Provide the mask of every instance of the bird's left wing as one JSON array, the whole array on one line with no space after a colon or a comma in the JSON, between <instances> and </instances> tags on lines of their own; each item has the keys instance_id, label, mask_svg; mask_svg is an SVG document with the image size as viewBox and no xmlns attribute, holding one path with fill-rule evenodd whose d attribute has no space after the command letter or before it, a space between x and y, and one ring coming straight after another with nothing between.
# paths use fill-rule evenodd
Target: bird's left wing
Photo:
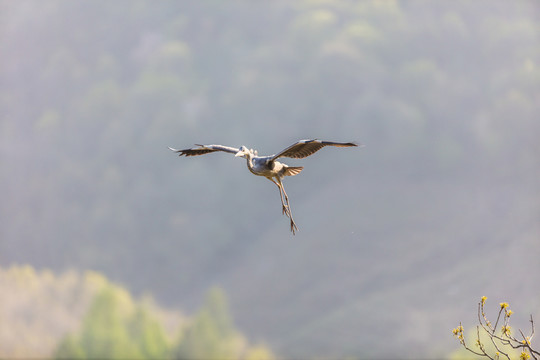
<instances>
[{"instance_id":1,"label":"bird's left wing","mask_svg":"<svg viewBox=\"0 0 540 360\"><path fill-rule=\"evenodd\" d=\"M271 160L275 160L280 157L299 158L304 158L313 154L322 148L326 146L346 147L357 146L357 144L349 142L345 143L325 141L315 139L311 140L301 140L290 146L272 157Z\"/></svg>"},{"instance_id":2,"label":"bird's left wing","mask_svg":"<svg viewBox=\"0 0 540 360\"><path fill-rule=\"evenodd\" d=\"M231 147L220 145L203 145L195 144L199 147L195 148L187 149L180 150L169 147L170 150L179 153L179 156L194 156L201 155L218 151L221 151L236 154L239 150L239 149Z\"/></svg>"}]
</instances>

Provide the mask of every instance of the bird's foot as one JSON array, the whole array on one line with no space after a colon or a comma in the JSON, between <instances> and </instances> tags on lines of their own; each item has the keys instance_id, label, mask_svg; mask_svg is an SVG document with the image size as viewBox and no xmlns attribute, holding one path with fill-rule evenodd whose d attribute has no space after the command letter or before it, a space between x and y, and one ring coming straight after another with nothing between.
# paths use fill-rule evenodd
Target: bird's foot
<instances>
[{"instance_id":1,"label":"bird's foot","mask_svg":"<svg viewBox=\"0 0 540 360\"><path fill-rule=\"evenodd\" d=\"M296 231L297 229L298 231L298 229L293 219L291 217L290 221L291 231L292 232L294 236Z\"/></svg>"}]
</instances>

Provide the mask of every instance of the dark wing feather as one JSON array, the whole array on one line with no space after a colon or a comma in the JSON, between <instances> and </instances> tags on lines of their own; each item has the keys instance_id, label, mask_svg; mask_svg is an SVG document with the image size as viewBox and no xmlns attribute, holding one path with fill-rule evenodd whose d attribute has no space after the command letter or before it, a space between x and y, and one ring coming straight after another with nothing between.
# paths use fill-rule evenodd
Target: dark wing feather
<instances>
[{"instance_id":1,"label":"dark wing feather","mask_svg":"<svg viewBox=\"0 0 540 360\"><path fill-rule=\"evenodd\" d=\"M168 148L172 151L179 153L179 156L193 156L202 155L213 152L220 151L236 154L239 150L239 149L221 145L202 145L196 144L199 148L184 149L182 150L174 149L170 147Z\"/></svg>"},{"instance_id":2,"label":"dark wing feather","mask_svg":"<svg viewBox=\"0 0 540 360\"><path fill-rule=\"evenodd\" d=\"M328 141L323 141L315 139L311 140L301 140L285 149L272 157L271 160L275 160L280 157L299 158L304 158L313 154L322 148L326 146L346 147L357 146L357 144L349 142L347 143L332 142Z\"/></svg>"}]
</instances>

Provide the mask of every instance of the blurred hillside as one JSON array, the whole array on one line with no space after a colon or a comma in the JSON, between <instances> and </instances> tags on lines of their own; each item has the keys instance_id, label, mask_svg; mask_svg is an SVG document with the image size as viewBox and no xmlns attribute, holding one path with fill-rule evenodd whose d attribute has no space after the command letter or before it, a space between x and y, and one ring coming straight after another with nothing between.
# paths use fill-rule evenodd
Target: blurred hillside
<instances>
[{"instance_id":1,"label":"blurred hillside","mask_svg":"<svg viewBox=\"0 0 540 360\"><path fill-rule=\"evenodd\" d=\"M56 274L48 270L38 271L28 266L12 266L6 269L0 269L0 290L3 295L0 299L0 357L5 358L50 358L63 337L80 330L83 321L97 296L111 291L122 304L122 311L129 314L136 308L145 310L160 323L166 336L172 340L186 326L187 318L179 312L160 307L148 298L142 301L134 301L127 291L115 284L111 284L102 274L88 271L84 273L73 271Z\"/></svg>"},{"instance_id":2,"label":"blurred hillside","mask_svg":"<svg viewBox=\"0 0 540 360\"><path fill-rule=\"evenodd\" d=\"M0 1L0 266L26 262L38 268L98 270L138 294L150 292L163 304L195 311L208 288L215 285L225 288L240 329L250 338L268 343L281 357L443 357L458 347L449 332L460 319L471 318L471 307L482 295L511 302L522 314L516 314L516 327L531 314L540 314L540 141L540 7L535 1L361 1L244 2L44 1ZM175 157L166 147L189 148L194 142L258 148L260 154L272 154L304 137L366 143L363 149L325 149L302 161L287 159L286 164L306 166L302 174L285 182L299 232L292 238L286 218L281 215L277 188L267 180L250 175L244 162L224 153L189 159Z\"/></svg>"},{"instance_id":3,"label":"blurred hillside","mask_svg":"<svg viewBox=\"0 0 540 360\"><path fill-rule=\"evenodd\" d=\"M164 309L147 296L137 301L121 286L111 283L101 274L94 272L80 273L72 270L58 275L48 270L38 271L27 265L0 269L0 290L3 295L0 300L0 357L12 359L18 358L97 359L174 359L182 358L270 360L274 357L267 348L261 345L251 346L243 335L236 330L228 308L226 297L218 287L208 291L203 306L189 319L177 310Z\"/></svg>"}]
</instances>

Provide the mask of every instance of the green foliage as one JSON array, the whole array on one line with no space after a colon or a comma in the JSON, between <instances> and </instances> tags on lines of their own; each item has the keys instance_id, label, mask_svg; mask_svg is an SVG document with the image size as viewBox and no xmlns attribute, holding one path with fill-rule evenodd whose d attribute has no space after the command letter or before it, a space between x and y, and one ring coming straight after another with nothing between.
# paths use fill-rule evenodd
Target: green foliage
<instances>
[{"instance_id":1,"label":"green foliage","mask_svg":"<svg viewBox=\"0 0 540 360\"><path fill-rule=\"evenodd\" d=\"M111 287L107 287L98 294L94 300L84 320L80 337L80 343L84 353L89 358L112 358L116 359L125 358L134 358L139 356L135 344L131 341L127 327L126 318L129 314L130 300L122 291Z\"/></svg>"},{"instance_id":2,"label":"green foliage","mask_svg":"<svg viewBox=\"0 0 540 360\"><path fill-rule=\"evenodd\" d=\"M211 360L226 359L266 360L274 358L271 352L264 346L249 347L245 339L234 327L228 308L224 293L218 288L214 288L209 291L205 303L187 326L182 328L179 336L174 345L167 337L162 325L144 303L135 303L126 291L117 286L107 285L96 295L85 316L80 332L67 334L58 344L54 356L58 359L205 359Z\"/></svg>"},{"instance_id":3,"label":"green foliage","mask_svg":"<svg viewBox=\"0 0 540 360\"><path fill-rule=\"evenodd\" d=\"M149 359L163 359L167 357L169 353L169 347L170 345L162 325L154 318L147 307L143 304L138 304L135 312L129 320L127 326L130 337L135 344L137 344L138 352L142 358Z\"/></svg>"},{"instance_id":4,"label":"green foliage","mask_svg":"<svg viewBox=\"0 0 540 360\"><path fill-rule=\"evenodd\" d=\"M83 348L77 338L71 334L67 334L61 341L58 345L54 355L55 359L82 359L86 357L85 352Z\"/></svg>"},{"instance_id":5,"label":"green foliage","mask_svg":"<svg viewBox=\"0 0 540 360\"><path fill-rule=\"evenodd\" d=\"M66 271L60 274L56 274L49 270L37 270L28 265L20 266L14 265L8 268L0 268L0 333L0 358L38 358L49 357L63 335L78 327L93 297L107 282L103 276L94 272L81 273L73 271ZM73 348L73 337L67 339L63 347L65 351L72 353L81 353L78 349Z\"/></svg>"},{"instance_id":6,"label":"green foliage","mask_svg":"<svg viewBox=\"0 0 540 360\"><path fill-rule=\"evenodd\" d=\"M267 347L258 345L260 346L255 346L247 350L246 354L245 355L245 360L270 360L274 359L274 356Z\"/></svg>"},{"instance_id":7,"label":"green foliage","mask_svg":"<svg viewBox=\"0 0 540 360\"><path fill-rule=\"evenodd\" d=\"M204 310L208 313L209 317L212 318L215 323L216 330L220 337L225 338L231 336L234 332L234 325L230 314L227 300L224 293L220 288L214 287L208 292L204 306Z\"/></svg>"},{"instance_id":8,"label":"green foliage","mask_svg":"<svg viewBox=\"0 0 540 360\"><path fill-rule=\"evenodd\" d=\"M224 359L235 359L240 358L240 351L242 351L242 338L235 330L231 320L224 295L219 289L215 288L208 293L205 304L194 317L193 321L185 331L174 353L177 359L207 359L211 360Z\"/></svg>"},{"instance_id":9,"label":"green foliage","mask_svg":"<svg viewBox=\"0 0 540 360\"><path fill-rule=\"evenodd\" d=\"M63 339L56 351L56 358L92 358L127 359L148 359L163 358L168 352L168 343L162 326L142 305L138 305L136 309L128 293L123 289L110 285L100 291L95 297L83 321L80 333L75 335L69 334Z\"/></svg>"}]
</instances>

